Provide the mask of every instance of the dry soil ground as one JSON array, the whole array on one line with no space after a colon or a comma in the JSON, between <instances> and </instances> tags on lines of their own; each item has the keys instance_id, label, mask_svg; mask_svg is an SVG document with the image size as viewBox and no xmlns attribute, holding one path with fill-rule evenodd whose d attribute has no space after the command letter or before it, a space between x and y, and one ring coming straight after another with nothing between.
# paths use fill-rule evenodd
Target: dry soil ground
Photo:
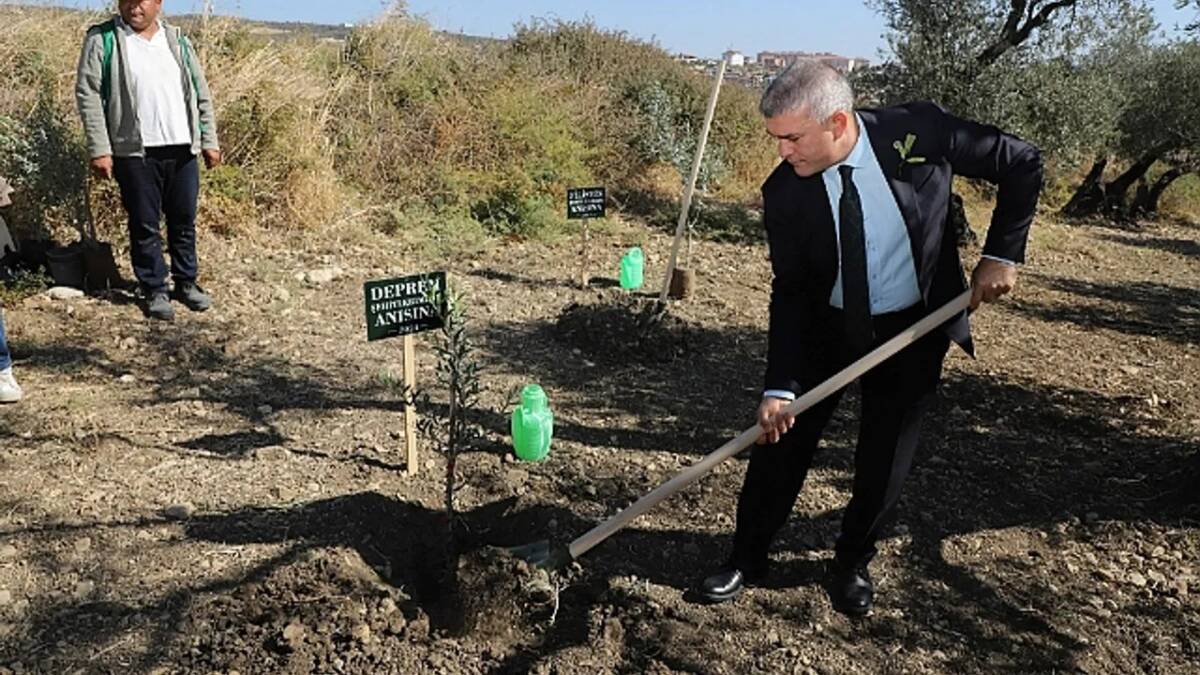
<instances>
[{"instance_id":1,"label":"dry soil ground","mask_svg":"<svg viewBox=\"0 0 1200 675\"><path fill-rule=\"evenodd\" d=\"M436 585L443 459L427 453L415 477L404 474L401 403L379 377L399 367L399 342L365 343L361 296L363 280L445 267L466 295L486 389L473 418L489 433L463 460L459 497L466 548L578 535L750 424L762 373L769 269L762 244L697 244L698 296L673 308L667 328L631 350L625 322L614 318L616 262L637 229L621 227L597 237L598 284L586 292L575 287L576 244L507 242L472 256L440 260L367 233L298 237L203 238L201 253L216 309L166 325L150 323L118 296L61 301L36 296L6 312L27 401L0 411L0 673L796 672L800 673L977 672L1200 673L1200 227L1156 222L1134 230L1039 222L1016 295L976 315L979 360L950 355L941 403L931 418L897 520L874 567L880 599L872 617L852 622L830 610L819 581L848 493L856 413L850 396L831 425L823 453L778 543L771 582L722 607L696 604L688 590L726 552L745 460L733 460L593 551L559 585L555 611L457 636ZM558 417L554 449L548 461L530 466L506 458L508 394L525 382L541 382ZM643 234L649 259L648 280L656 288L668 241ZM431 337L422 337L421 382L432 380Z\"/></svg>"}]
</instances>

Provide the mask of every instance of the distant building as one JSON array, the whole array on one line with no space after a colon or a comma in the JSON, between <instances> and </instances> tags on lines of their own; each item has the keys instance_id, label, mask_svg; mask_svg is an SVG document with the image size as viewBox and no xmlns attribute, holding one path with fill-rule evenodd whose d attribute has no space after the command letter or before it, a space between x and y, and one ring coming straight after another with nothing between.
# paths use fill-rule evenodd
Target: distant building
<instances>
[{"instance_id":1,"label":"distant building","mask_svg":"<svg viewBox=\"0 0 1200 675\"><path fill-rule=\"evenodd\" d=\"M759 64L763 67L770 70L780 70L802 59L808 59L822 61L840 72L847 74L866 67L870 65L867 59L852 57L846 57L825 52L820 53L796 52L760 52L757 59Z\"/></svg>"},{"instance_id":2,"label":"distant building","mask_svg":"<svg viewBox=\"0 0 1200 675\"><path fill-rule=\"evenodd\" d=\"M818 59L825 62L842 73L848 74L870 65L865 59L834 56Z\"/></svg>"},{"instance_id":3,"label":"distant building","mask_svg":"<svg viewBox=\"0 0 1200 675\"><path fill-rule=\"evenodd\" d=\"M757 56L758 63L763 67L769 69L781 69L789 65L785 55L773 52L759 52Z\"/></svg>"},{"instance_id":4,"label":"distant building","mask_svg":"<svg viewBox=\"0 0 1200 675\"><path fill-rule=\"evenodd\" d=\"M743 67L746 63L746 59L745 55L738 51L734 50L731 50L724 52L723 57L729 67Z\"/></svg>"}]
</instances>

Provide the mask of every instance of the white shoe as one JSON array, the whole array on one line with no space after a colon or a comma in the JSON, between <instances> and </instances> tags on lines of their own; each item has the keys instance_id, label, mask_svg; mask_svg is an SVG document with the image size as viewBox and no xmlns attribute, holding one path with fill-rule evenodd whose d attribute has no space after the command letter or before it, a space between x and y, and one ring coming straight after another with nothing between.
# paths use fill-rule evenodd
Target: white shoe
<instances>
[{"instance_id":1,"label":"white shoe","mask_svg":"<svg viewBox=\"0 0 1200 675\"><path fill-rule=\"evenodd\" d=\"M0 371L0 403L14 403L20 401L23 396L23 391L15 379L11 367Z\"/></svg>"}]
</instances>

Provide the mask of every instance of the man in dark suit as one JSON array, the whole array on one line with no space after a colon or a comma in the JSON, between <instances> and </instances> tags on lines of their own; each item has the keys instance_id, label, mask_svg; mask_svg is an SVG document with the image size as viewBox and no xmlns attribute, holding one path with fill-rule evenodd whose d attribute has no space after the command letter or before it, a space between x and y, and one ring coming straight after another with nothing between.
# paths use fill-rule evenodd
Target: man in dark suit
<instances>
[{"instance_id":1,"label":"man in dark suit","mask_svg":"<svg viewBox=\"0 0 1200 675\"><path fill-rule=\"evenodd\" d=\"M967 289L953 231L945 226L953 175L984 179L998 185L997 201L981 260L972 273L972 308L997 299L1013 289L1042 183L1042 161L1035 147L997 129L958 118L927 102L876 110L854 110L852 88L841 74L818 62L799 62L773 80L759 106L783 161L763 185L764 215L773 270L765 392L757 414L764 433L753 450L739 502L732 557L721 569L701 582L701 595L714 602L729 600L767 573L769 544L790 513L809 468L821 434L841 395L835 395L794 418L781 411L786 404ZM867 570L883 526L893 512L916 449L920 419L933 400L951 340L974 353L965 312L861 377L861 413L851 500L847 505L828 580L828 591L835 609L851 615L865 615L873 605L874 589Z\"/></svg>"}]
</instances>

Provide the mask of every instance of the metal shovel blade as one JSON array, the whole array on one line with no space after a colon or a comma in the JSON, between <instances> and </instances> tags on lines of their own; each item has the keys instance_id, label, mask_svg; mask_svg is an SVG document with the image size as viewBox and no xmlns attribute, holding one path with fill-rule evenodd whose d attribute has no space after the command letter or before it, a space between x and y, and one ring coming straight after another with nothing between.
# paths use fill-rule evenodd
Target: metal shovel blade
<instances>
[{"instance_id":1,"label":"metal shovel blade","mask_svg":"<svg viewBox=\"0 0 1200 675\"><path fill-rule=\"evenodd\" d=\"M569 564L572 558L566 546L560 546L552 545L547 539L531 543L504 549L512 555L523 560L530 565L541 569L552 570L559 569Z\"/></svg>"}]
</instances>

